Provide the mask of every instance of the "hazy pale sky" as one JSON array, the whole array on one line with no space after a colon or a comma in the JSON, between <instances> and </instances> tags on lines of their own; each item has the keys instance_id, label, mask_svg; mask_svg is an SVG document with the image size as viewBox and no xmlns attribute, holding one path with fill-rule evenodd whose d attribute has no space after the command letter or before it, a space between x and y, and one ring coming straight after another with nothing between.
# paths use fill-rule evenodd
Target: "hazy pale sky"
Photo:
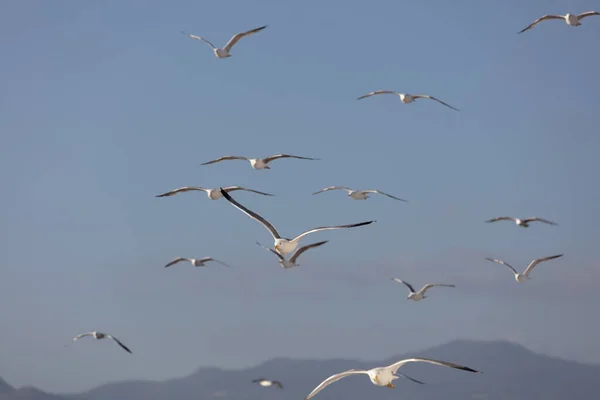
<instances>
[{"instance_id":1,"label":"hazy pale sky","mask_svg":"<svg viewBox=\"0 0 600 400\"><path fill-rule=\"evenodd\" d=\"M599 7L593 0L469 1L214 1L7 1L0 2L0 188L0 375L13 385L33 385L52 391L80 391L111 380L162 379L186 375L199 366L245 367L273 357L353 357L374 360L459 338L510 339L537 351L581 361L600 362L598 307L598 184L600 57L597 51L600 19L591 17L576 29L560 21L548 21L521 35L515 33L537 18L548 13L579 13ZM287 237L316 226L378 220L369 227L312 234L301 243L329 239L329 243L302 256L299 269L281 270L275 258L254 243L273 244L268 231L223 200L211 201L202 193L186 193L165 199L153 196L184 185L217 186L240 185L277 194L274 198L236 192L233 197L270 220ZM201 162L229 154L262 157L281 152L318 158L322 161L277 160L271 170L255 171L241 160L200 167ZM207 45L181 35L182 29L222 46L234 33L266 24L269 28L237 44L228 60L216 59ZM382 196L354 202L340 192L310 195L328 185L377 188L410 201L407 205ZM522 270L532 259L561 253L565 256L537 267L528 283L517 285L507 268L484 261L484 257L501 258ZM356 101L358 96L377 89L430 94L461 109L459 113L427 99L407 106L390 95ZM420 286L428 282L454 283L458 287L433 289L425 302L406 302L407 289L389 280L393 276ZM499 215L543 216L560 223L558 227L539 224L523 230L508 222L485 224L484 220ZM175 256L198 257L211 255L234 267L162 267ZM114 334L134 351L131 356L109 341L87 339L65 348L75 334L93 329Z\"/></svg>"}]
</instances>

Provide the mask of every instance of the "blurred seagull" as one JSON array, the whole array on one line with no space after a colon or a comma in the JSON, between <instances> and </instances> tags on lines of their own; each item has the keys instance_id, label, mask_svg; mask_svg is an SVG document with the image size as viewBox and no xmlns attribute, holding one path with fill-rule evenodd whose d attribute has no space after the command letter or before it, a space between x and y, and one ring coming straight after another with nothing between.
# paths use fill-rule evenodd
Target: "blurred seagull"
<instances>
[{"instance_id":1,"label":"blurred seagull","mask_svg":"<svg viewBox=\"0 0 600 400\"><path fill-rule=\"evenodd\" d=\"M223 48L219 48L215 47L212 43L205 39L199 36L194 35L181 31L181 33L193 39L200 40L205 42L212 48L215 55L219 59L231 57L230 51L235 44L242 38L260 31L266 28L267 25L261 27L244 32L233 35L232 37Z\"/></svg>"},{"instance_id":2,"label":"blurred seagull","mask_svg":"<svg viewBox=\"0 0 600 400\"><path fill-rule=\"evenodd\" d=\"M522 283L529 279L529 275L535 266L542 262L558 258L562 256L563 254L556 255L547 257L533 260L527 267L524 272L520 274L509 264L501 260L489 258L485 258L486 260L504 265L511 269L514 275L515 279L518 283Z\"/></svg>"},{"instance_id":3,"label":"blurred seagull","mask_svg":"<svg viewBox=\"0 0 600 400\"><path fill-rule=\"evenodd\" d=\"M400 100L405 104L413 103L416 99L423 98L434 100L448 107L457 111L461 111L460 110L432 96L426 95L416 95L399 93L394 91L384 90L377 90L364 95L357 98L358 100L362 99L376 95L383 94L393 94L399 96Z\"/></svg>"},{"instance_id":4,"label":"blurred seagull","mask_svg":"<svg viewBox=\"0 0 600 400\"><path fill-rule=\"evenodd\" d=\"M186 186L161 194L154 196L157 197L165 197L174 195L178 193L182 193L190 191L203 191L207 193L208 198L212 200L216 200L222 198L222 196L219 188L188 187ZM255 193L266 196L275 196L272 194L266 193L238 186L230 186L222 188L227 192L241 190Z\"/></svg>"},{"instance_id":5,"label":"blurred seagull","mask_svg":"<svg viewBox=\"0 0 600 400\"><path fill-rule=\"evenodd\" d=\"M397 278L392 278L390 279L398 283L401 283L407 286L410 291L409 295L407 299L413 300L415 301L419 301L427 297L425 294L427 290L435 286L450 287L456 287L452 284L426 284L416 293L412 285L405 281L401 280Z\"/></svg>"},{"instance_id":6,"label":"blurred seagull","mask_svg":"<svg viewBox=\"0 0 600 400\"><path fill-rule=\"evenodd\" d=\"M204 257L199 259L179 257L176 257L176 258L169 262L165 267L166 268L171 266L182 261L186 261L191 263L193 266L198 267L204 267L206 262L211 261L213 261L220 264L225 266L230 267L230 266L222 262L211 257Z\"/></svg>"},{"instance_id":7,"label":"blurred seagull","mask_svg":"<svg viewBox=\"0 0 600 400\"><path fill-rule=\"evenodd\" d=\"M358 223L345 225L321 227L315 228L305 232L292 239L281 237L277 230L269 222L259 215L245 207L235 200L222 189L222 195L235 207L253 219L260 223L270 232L274 239L274 250L282 255L286 255L295 250L302 238L308 234L324 230L340 229L357 227L371 224L376 221L369 221Z\"/></svg>"},{"instance_id":8,"label":"blurred seagull","mask_svg":"<svg viewBox=\"0 0 600 400\"><path fill-rule=\"evenodd\" d=\"M83 337L87 336L91 336L95 339L99 340L102 339L109 338L113 340L122 348L129 353L132 354L132 353L129 348L128 348L115 337L108 334L103 333L95 331L92 332L84 333L83 333L76 336L72 339L72 343Z\"/></svg>"},{"instance_id":9,"label":"blurred seagull","mask_svg":"<svg viewBox=\"0 0 600 400\"><path fill-rule=\"evenodd\" d=\"M316 158L303 157L299 156L284 154L279 154L264 158L249 158L238 156L226 156L210 161L206 162L200 165L206 165L215 163L226 160L245 160L249 161L252 168L256 170L267 169L271 169L267 164L272 161L277 159L284 158L291 158L307 160L321 160Z\"/></svg>"},{"instance_id":10,"label":"blurred seagull","mask_svg":"<svg viewBox=\"0 0 600 400\"><path fill-rule=\"evenodd\" d=\"M478 371L467 367L452 363L423 358L409 358L384 367L378 367L368 370L362 370L354 369L330 376L315 388L304 400L308 400L313 397L319 392L329 385L341 379L351 375L366 374L374 385L379 386L384 386L390 388L396 388L392 381L399 378L396 374L418 383L422 384L423 382L418 381L403 374L397 373L397 370L405 364L411 362L424 362L453 368L476 373L481 373Z\"/></svg>"},{"instance_id":11,"label":"blurred seagull","mask_svg":"<svg viewBox=\"0 0 600 400\"><path fill-rule=\"evenodd\" d=\"M308 250L312 248L318 247L328 242L327 240L303 246L296 250L294 254L287 261L284 257L274 250L263 245L258 242L256 242L258 245L271 252L279 258L279 262L282 268L289 268L299 266L299 264L296 264L296 261L301 254Z\"/></svg>"},{"instance_id":12,"label":"blurred seagull","mask_svg":"<svg viewBox=\"0 0 600 400\"><path fill-rule=\"evenodd\" d=\"M356 190L345 187L339 186L330 186L318 191L313 193L313 195L332 190L344 190L348 192L348 196L355 200L365 200L369 198L368 194L375 193L383 195L400 201L407 202L407 200L401 199L381 191L372 189L368 190Z\"/></svg>"},{"instance_id":13,"label":"blurred seagull","mask_svg":"<svg viewBox=\"0 0 600 400\"><path fill-rule=\"evenodd\" d=\"M556 19L561 19L565 21L569 26L579 26L581 25L580 21L584 18L589 16L600 15L600 13L596 11L589 11L578 15L574 14L567 13L566 15L545 15L539 18L518 33L522 33L532 28L541 22L545 20Z\"/></svg>"},{"instance_id":14,"label":"blurred seagull","mask_svg":"<svg viewBox=\"0 0 600 400\"><path fill-rule=\"evenodd\" d=\"M282 384L278 381L273 381L263 378L258 378L260 379L255 379L251 382L259 384L261 386L266 387L275 386L281 389L283 388Z\"/></svg>"},{"instance_id":15,"label":"blurred seagull","mask_svg":"<svg viewBox=\"0 0 600 400\"><path fill-rule=\"evenodd\" d=\"M538 217L534 217L521 219L513 217L506 216L502 216L493 218L484 222L489 223L505 220L510 220L514 221L517 225L525 228L529 227L529 223L534 222L541 222L552 225L558 225L557 223Z\"/></svg>"}]
</instances>

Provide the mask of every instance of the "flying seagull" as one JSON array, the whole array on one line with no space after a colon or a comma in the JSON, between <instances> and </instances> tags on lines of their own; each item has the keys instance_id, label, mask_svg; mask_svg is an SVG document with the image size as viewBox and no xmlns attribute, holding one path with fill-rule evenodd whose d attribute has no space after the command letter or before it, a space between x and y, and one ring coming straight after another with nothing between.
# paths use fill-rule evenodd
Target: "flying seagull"
<instances>
[{"instance_id":1,"label":"flying seagull","mask_svg":"<svg viewBox=\"0 0 600 400\"><path fill-rule=\"evenodd\" d=\"M405 104L413 103L416 99L423 98L434 100L444 105L457 111L461 111L460 110L432 96L426 95L416 95L399 93L394 91L384 90L377 90L356 98L359 100L376 95L383 94L393 94L399 96L400 100Z\"/></svg>"},{"instance_id":2,"label":"flying seagull","mask_svg":"<svg viewBox=\"0 0 600 400\"><path fill-rule=\"evenodd\" d=\"M109 338L113 340L121 347L126 351L131 354L133 354L132 353L129 348L128 348L115 337L111 335L95 331L91 332L89 332L80 334L76 336L72 339L72 343L83 337L88 336L92 336L93 338L98 340L102 339Z\"/></svg>"},{"instance_id":3,"label":"flying seagull","mask_svg":"<svg viewBox=\"0 0 600 400\"><path fill-rule=\"evenodd\" d=\"M263 378L258 378L260 379L255 379L251 382L259 384L261 386L266 387L275 386L281 389L283 389L283 388L282 384L278 381L273 381Z\"/></svg>"},{"instance_id":4,"label":"flying seagull","mask_svg":"<svg viewBox=\"0 0 600 400\"><path fill-rule=\"evenodd\" d=\"M267 169L271 169L267 164L272 161L277 159L284 158L291 158L307 160L321 160L316 158L303 157L299 156L284 154L279 154L263 158L248 158L240 156L226 156L210 161L206 162L200 165L206 165L215 163L226 160L244 160L249 161L252 168L256 170Z\"/></svg>"},{"instance_id":5,"label":"flying seagull","mask_svg":"<svg viewBox=\"0 0 600 400\"><path fill-rule=\"evenodd\" d=\"M154 196L157 197L165 197L174 195L180 193L191 191L203 191L207 193L208 198L212 200L216 200L222 197L220 189L216 188L190 187L186 186L161 194ZM258 191L238 186L230 186L222 188L227 192L241 190L255 193L266 196L275 196L272 194Z\"/></svg>"},{"instance_id":6,"label":"flying seagull","mask_svg":"<svg viewBox=\"0 0 600 400\"><path fill-rule=\"evenodd\" d=\"M222 262L211 257L204 257L199 259L179 257L176 257L166 265L165 264L165 268L169 267L173 265L182 261L186 261L191 263L193 266L198 267L204 267L206 262L211 261L213 261L225 266L230 267L230 266Z\"/></svg>"},{"instance_id":7,"label":"flying seagull","mask_svg":"<svg viewBox=\"0 0 600 400\"><path fill-rule=\"evenodd\" d=\"M476 373L481 373L478 371L467 367L452 363L423 358L409 358L384 367L378 367L368 370L362 370L354 369L330 376L315 388L304 400L307 400L313 397L327 386L341 379L351 375L363 374L368 375L372 383L377 386L384 386L390 388L396 388L392 381L399 378L396 374L397 374L397 370L405 364L411 362L424 362L453 368ZM417 381L402 374L398 373L398 374L415 382L423 384L423 382Z\"/></svg>"},{"instance_id":8,"label":"flying seagull","mask_svg":"<svg viewBox=\"0 0 600 400\"><path fill-rule=\"evenodd\" d=\"M328 242L327 240L303 246L296 250L292 256L287 260L280 254L274 250L263 245L258 242L256 242L258 245L271 252L279 258L279 262L282 268L289 268L299 266L299 264L296 264L296 261L301 254L308 250L312 248L318 247Z\"/></svg>"},{"instance_id":9,"label":"flying seagull","mask_svg":"<svg viewBox=\"0 0 600 400\"><path fill-rule=\"evenodd\" d=\"M407 202L407 200L401 199L391 195L378 190L371 189L367 190L356 190L341 186L330 186L318 191L313 193L313 195L332 190L344 190L348 192L348 196L355 200L365 200L369 198L368 194L373 193L380 194L400 201Z\"/></svg>"},{"instance_id":10,"label":"flying seagull","mask_svg":"<svg viewBox=\"0 0 600 400\"><path fill-rule=\"evenodd\" d=\"M299 235L293 239L285 238L281 237L277 230L269 222L259 215L245 207L231 197L231 196L222 189L222 195L235 207L253 219L260 223L270 232L274 239L274 250L282 255L286 255L295 250L302 238L308 234L324 230L340 229L357 227L371 224L376 221L368 221L359 223L335 226L319 227L309 230Z\"/></svg>"},{"instance_id":11,"label":"flying seagull","mask_svg":"<svg viewBox=\"0 0 600 400\"><path fill-rule=\"evenodd\" d=\"M205 42L212 48L215 55L219 59L231 57L230 51L235 44L242 38L246 36L251 35L264 29L268 26L266 25L261 27L244 32L233 35L232 37L223 48L219 48L215 47L212 43L205 39L199 36L194 35L181 31L182 34L184 34L193 39L200 40Z\"/></svg>"},{"instance_id":12,"label":"flying seagull","mask_svg":"<svg viewBox=\"0 0 600 400\"><path fill-rule=\"evenodd\" d=\"M511 269L514 275L515 279L518 283L522 283L529 279L529 275L535 266L542 262L558 258L564 254L555 255L543 258L535 259L530 263L522 274L519 274L512 266L505 262L501 260L489 258L485 258L486 260L504 265Z\"/></svg>"},{"instance_id":13,"label":"flying seagull","mask_svg":"<svg viewBox=\"0 0 600 400\"><path fill-rule=\"evenodd\" d=\"M493 218L484 222L489 223L505 220L509 220L514 221L517 225L525 228L529 227L529 223L534 222L541 222L552 225L558 225L557 223L538 217L534 217L521 219L513 217L505 216L501 216L499 217Z\"/></svg>"},{"instance_id":14,"label":"flying seagull","mask_svg":"<svg viewBox=\"0 0 600 400\"><path fill-rule=\"evenodd\" d=\"M392 278L390 279L398 283L401 283L407 286L410 291L409 295L407 300L419 301L427 297L425 294L427 290L435 286L450 287L456 287L452 284L426 284L416 293L412 285L405 281L401 280L397 278Z\"/></svg>"},{"instance_id":15,"label":"flying seagull","mask_svg":"<svg viewBox=\"0 0 600 400\"><path fill-rule=\"evenodd\" d=\"M556 19L561 19L565 21L569 26L581 26L581 20L586 17L596 15L600 15L600 13L596 11L589 11L578 15L574 14L567 13L566 15L545 15L539 18L518 33L522 33L532 28L541 22L545 20Z\"/></svg>"}]
</instances>

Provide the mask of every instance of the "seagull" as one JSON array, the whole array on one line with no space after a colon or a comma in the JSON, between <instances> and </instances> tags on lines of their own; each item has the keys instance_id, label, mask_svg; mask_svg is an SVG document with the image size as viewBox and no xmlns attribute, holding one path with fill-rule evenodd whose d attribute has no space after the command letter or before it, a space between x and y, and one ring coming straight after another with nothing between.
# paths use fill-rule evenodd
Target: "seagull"
<instances>
[{"instance_id":1,"label":"seagull","mask_svg":"<svg viewBox=\"0 0 600 400\"><path fill-rule=\"evenodd\" d=\"M579 26L581 25L580 21L584 18L590 16L596 15L600 15L600 13L596 11L589 11L578 15L574 14L567 13L566 15L545 15L539 18L518 33L522 33L532 28L542 21L546 20L555 19L563 19L570 26Z\"/></svg>"},{"instance_id":2,"label":"seagull","mask_svg":"<svg viewBox=\"0 0 600 400\"><path fill-rule=\"evenodd\" d=\"M193 266L198 267L204 267L206 262L211 261L213 261L225 266L230 267L230 266L222 262L211 257L204 257L199 259L189 258L179 257L177 257L171 261L166 265L165 264L165 268L169 267L177 263L182 261L186 261L190 262Z\"/></svg>"},{"instance_id":3,"label":"seagull","mask_svg":"<svg viewBox=\"0 0 600 400\"><path fill-rule=\"evenodd\" d=\"M358 100L376 95L383 94L393 94L399 96L400 100L405 104L413 103L416 99L421 98L427 98L438 102L444 105L457 111L461 111L459 109L455 108L444 102L432 96L426 95L416 95L399 93L394 91L384 90L377 90L364 95L357 98Z\"/></svg>"},{"instance_id":4,"label":"seagull","mask_svg":"<svg viewBox=\"0 0 600 400\"><path fill-rule=\"evenodd\" d=\"M296 264L296 261L299 256L306 251L312 248L318 247L328 242L327 240L303 246L296 250L294 254L287 261L284 257L274 250L263 245L258 242L256 242L258 245L271 252L279 258L279 262L282 268L289 268L299 266L299 264Z\"/></svg>"},{"instance_id":5,"label":"seagull","mask_svg":"<svg viewBox=\"0 0 600 400\"><path fill-rule=\"evenodd\" d=\"M351 375L366 374L374 385L379 386L384 386L390 388L396 388L392 381L399 378L396 374L398 369L408 362L424 362L463 370L476 373L481 373L478 371L467 367L452 363L423 358L409 358L384 367L378 367L368 370L362 370L354 369L330 376L315 388L304 400L307 400L313 397L327 386L341 379ZM406 376L402 374L398 373L400 375L418 383L422 383Z\"/></svg>"},{"instance_id":6,"label":"seagull","mask_svg":"<svg viewBox=\"0 0 600 400\"><path fill-rule=\"evenodd\" d=\"M93 336L93 338L98 340L106 338L109 338L113 340L121 347L126 351L131 354L133 354L132 353L129 348L128 348L115 337L108 334L103 333L95 331L91 332L89 332L80 334L76 336L72 339L72 343L83 337L88 336Z\"/></svg>"},{"instance_id":7,"label":"seagull","mask_svg":"<svg viewBox=\"0 0 600 400\"><path fill-rule=\"evenodd\" d=\"M212 200L216 200L222 197L220 189L216 188L190 187L186 186L161 194L154 196L157 197L165 197L174 195L181 192L181 193L191 191L203 191L207 193L208 198ZM275 196L272 194L266 193L238 186L231 186L222 188L227 192L239 190L242 190L255 193L266 196Z\"/></svg>"},{"instance_id":8,"label":"seagull","mask_svg":"<svg viewBox=\"0 0 600 400\"><path fill-rule=\"evenodd\" d=\"M251 382L255 383L259 384L259 385L264 387L275 386L281 389L283 389L283 388L282 384L278 381L273 381L263 378L258 378L260 379L255 379Z\"/></svg>"},{"instance_id":9,"label":"seagull","mask_svg":"<svg viewBox=\"0 0 600 400\"><path fill-rule=\"evenodd\" d=\"M321 160L316 158L303 157L299 156L284 154L279 154L263 158L249 158L238 156L226 156L210 161L206 162L200 165L207 165L226 160L246 160L250 162L252 168L256 170L267 169L271 169L267 164L272 161L281 158L291 158L307 160Z\"/></svg>"},{"instance_id":10,"label":"seagull","mask_svg":"<svg viewBox=\"0 0 600 400\"><path fill-rule=\"evenodd\" d=\"M226 192L222 190L222 195L235 207L253 219L261 223L272 235L274 239L274 250L278 252L281 255L287 255L296 249L300 240L305 236L311 233L326 230L350 228L368 225L377 221L368 221L359 223L335 226L319 227L309 230L299 235L293 239L285 238L281 237L277 230L269 222L259 215L243 206L235 200Z\"/></svg>"},{"instance_id":11,"label":"seagull","mask_svg":"<svg viewBox=\"0 0 600 400\"><path fill-rule=\"evenodd\" d=\"M348 196L355 200L365 200L369 198L368 193L375 193L383 195L400 201L407 202L407 200L401 199L391 195L378 190L371 189L367 190L356 190L345 187L339 186L330 186L318 191L313 193L313 195L332 190L344 190L348 192Z\"/></svg>"},{"instance_id":12,"label":"seagull","mask_svg":"<svg viewBox=\"0 0 600 400\"><path fill-rule=\"evenodd\" d=\"M415 291L412 285L405 281L401 280L397 278L391 278L391 280L405 285L409 288L410 292L407 300L419 301L427 297L425 295L426 291L432 287L436 286L449 287L456 287L452 284L427 284L421 288L417 293Z\"/></svg>"},{"instance_id":13,"label":"seagull","mask_svg":"<svg viewBox=\"0 0 600 400\"><path fill-rule=\"evenodd\" d=\"M200 40L205 42L212 48L215 55L219 59L231 57L230 51L235 44L242 38L260 31L266 28L267 25L261 27L244 32L233 35L232 37L223 48L219 48L215 47L212 43L205 39L199 36L194 35L181 31L181 33L193 39Z\"/></svg>"},{"instance_id":14,"label":"seagull","mask_svg":"<svg viewBox=\"0 0 600 400\"><path fill-rule=\"evenodd\" d=\"M529 223L537 221L552 225L559 225L556 223L542 218L536 217L526 218L522 219L507 216L503 216L499 217L493 218L484 222L489 223L505 220L510 220L514 221L517 225L525 228L529 227Z\"/></svg>"},{"instance_id":15,"label":"seagull","mask_svg":"<svg viewBox=\"0 0 600 400\"><path fill-rule=\"evenodd\" d=\"M529 275L535 266L542 262L558 258L564 255L563 254L556 255L543 258L535 259L530 263L522 274L519 274L512 266L505 262L501 260L489 258L485 258L486 260L504 265L511 269L514 274L515 279L518 283L522 283L529 279Z\"/></svg>"}]
</instances>

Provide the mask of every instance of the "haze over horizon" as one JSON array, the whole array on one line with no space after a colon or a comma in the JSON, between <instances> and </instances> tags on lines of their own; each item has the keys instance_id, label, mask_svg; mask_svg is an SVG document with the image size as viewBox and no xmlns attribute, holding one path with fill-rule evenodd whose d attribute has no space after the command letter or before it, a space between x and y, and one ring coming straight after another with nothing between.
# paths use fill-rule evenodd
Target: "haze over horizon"
<instances>
[{"instance_id":1,"label":"haze over horizon","mask_svg":"<svg viewBox=\"0 0 600 400\"><path fill-rule=\"evenodd\" d=\"M1 93L0 100L0 305L0 376L15 387L29 385L57 393L81 391L108 382L137 379L160 380L184 376L202 365L241 369L275 357L378 360L460 339L513 341L539 353L600 365L598 293L597 217L600 138L597 127L600 55L594 51L600 31L600 18L588 19L578 28L550 20L519 36L515 33L543 14L592 11L599 3L590 0L483 3L465 0L416 3L340 1L287 4L271 0L248 3L236 0L203 4L194 1L58 2L30 1L0 2ZM299 268L282 271L275 257L254 243L272 244L268 231L223 200L210 201L204 193L185 193L161 199L153 196L186 185L212 187L239 185L277 195L273 198L235 191L232 196L273 223L288 237L317 226L376 220L371 226L312 234L302 244L328 239L328 243L301 256ZM321 161L276 160L269 171L255 171L243 160L199 166L224 154L264 157L278 152L317 158ZM207 45L181 35L182 29L222 46L234 33L267 24L267 28L235 46L231 59L216 59ZM391 95L355 100L376 88L430 94L462 110L458 113L425 98L407 106ZM379 189L409 201L405 204L382 196L354 202L341 192L310 194L329 185ZM532 259L564 253L563 257L538 266L527 283L517 284L506 267L485 261L485 257L501 258L521 271ZM423 302L406 301L407 288L389 280L395 276L420 288L424 283L452 283L457 288L433 288ZM509 222L483 223L498 215L538 216L559 222L559 227L539 224L524 230ZM186 264L163 268L175 256L219 258L233 267L194 268ZM114 334L132 350L131 356L111 342L85 338L65 348L75 334L94 330Z\"/></svg>"}]
</instances>

